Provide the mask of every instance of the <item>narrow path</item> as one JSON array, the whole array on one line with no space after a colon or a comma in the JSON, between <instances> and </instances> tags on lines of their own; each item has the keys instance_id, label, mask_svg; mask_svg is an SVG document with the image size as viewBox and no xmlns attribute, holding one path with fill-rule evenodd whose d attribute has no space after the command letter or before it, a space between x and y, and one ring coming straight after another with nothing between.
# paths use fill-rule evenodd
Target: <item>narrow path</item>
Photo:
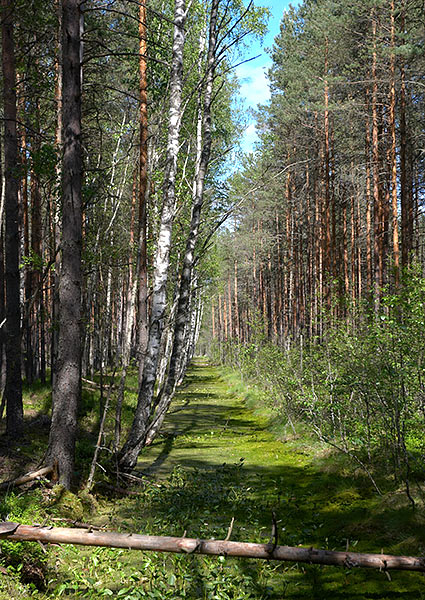
<instances>
[{"instance_id":1,"label":"narrow path","mask_svg":"<svg viewBox=\"0 0 425 600\"><path fill-rule=\"evenodd\" d=\"M279 544L304 545L343 550L348 547L352 550L401 554L418 553L417 526L412 521L411 514L395 496L386 507L374 492L369 480L360 473L353 477L342 461L307 438L281 441L269 430L267 419L247 409L244 401L229 390L229 385L216 368L198 361L191 370L168 415L162 436L142 454L138 469L161 484L161 490L144 509L145 521L152 524L152 531L158 532L159 525L167 535L181 534L183 528L193 537L224 537L231 519L236 519L231 539L265 542L270 538L271 513L275 510L280 522ZM400 598L425 598L422 577L414 574L394 573L391 583L381 573L309 566L305 567L282 565L262 577L262 595L240 597L277 598ZM245 567L245 571L251 574L260 567Z\"/></svg>"},{"instance_id":2,"label":"narrow path","mask_svg":"<svg viewBox=\"0 0 425 600\"><path fill-rule=\"evenodd\" d=\"M267 421L247 410L244 401L229 391L226 381L220 378L219 371L205 362L197 361L189 373L182 389L178 392L174 403L167 417L161 437L142 456L139 468L146 472L162 477L169 474L176 465L186 468L208 469L227 463L238 463L242 458L247 469L280 469L285 461L286 452L284 446L267 430ZM301 447L291 458L291 464L304 464L303 451Z\"/></svg>"}]
</instances>

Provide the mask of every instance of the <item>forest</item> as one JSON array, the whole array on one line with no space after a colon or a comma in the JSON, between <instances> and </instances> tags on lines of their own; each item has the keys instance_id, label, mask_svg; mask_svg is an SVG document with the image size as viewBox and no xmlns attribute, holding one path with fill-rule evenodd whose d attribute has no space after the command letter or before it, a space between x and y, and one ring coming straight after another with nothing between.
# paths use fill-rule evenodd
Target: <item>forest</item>
<instances>
[{"instance_id":1,"label":"forest","mask_svg":"<svg viewBox=\"0 0 425 600\"><path fill-rule=\"evenodd\" d=\"M0 598L184 598L221 600L258 598L422 598L425 538L422 530L425 495L425 177L425 7L419 0L305 0L277 9L272 2L230 0L1 0L0 271ZM274 18L281 24L269 52L269 97L251 115L241 100L240 65L248 72ZM254 117L258 140L247 151L243 132Z\"/></svg>"},{"instance_id":2,"label":"forest","mask_svg":"<svg viewBox=\"0 0 425 600\"><path fill-rule=\"evenodd\" d=\"M416 502L410 486L420 485L423 471L423 374L424 278L423 191L422 66L423 7L415 3L320 3L308 3L285 14L272 51L273 65L270 71L271 102L257 112L262 143L232 180L234 197L243 199L234 216L234 224L222 238L222 288L212 301L210 321L215 350L221 359L262 384L292 428L301 419L320 437L349 456L373 478L367 465L381 463L395 479L403 482L412 505Z\"/></svg>"}]
</instances>

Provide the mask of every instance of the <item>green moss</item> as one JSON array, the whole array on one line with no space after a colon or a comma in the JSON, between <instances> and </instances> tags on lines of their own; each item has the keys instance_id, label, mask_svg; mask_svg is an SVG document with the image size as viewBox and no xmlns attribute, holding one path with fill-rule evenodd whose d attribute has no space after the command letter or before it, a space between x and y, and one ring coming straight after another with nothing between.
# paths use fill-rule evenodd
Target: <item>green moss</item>
<instances>
[{"instance_id":1,"label":"green moss","mask_svg":"<svg viewBox=\"0 0 425 600\"><path fill-rule=\"evenodd\" d=\"M179 392L165 424L164 435L141 455L140 468L150 479L154 477L161 482L161 488L150 488L140 506L145 531L177 534L186 528L191 535L223 537L232 517L236 517L232 539L251 541L269 541L271 512L275 510L281 523L280 542L289 545L304 545L343 550L347 548L364 552L393 552L396 547L409 549L409 555L421 554L425 545L420 519L409 509L406 495L378 497L368 477L362 471L354 472L343 456L330 450L296 424L296 432L264 402L261 391L243 386L235 373L217 370L209 365L197 364L189 375L189 385ZM255 564L250 567L258 597L262 597L256 586L262 580L264 598L399 598L420 598L422 593L421 577L413 573L394 573L391 583L378 572L354 571L323 567L276 565L276 573L270 568ZM134 520L134 508L120 513L128 528ZM176 467L181 481L177 487L175 472ZM240 573L242 562L234 566Z\"/></svg>"},{"instance_id":2,"label":"green moss","mask_svg":"<svg viewBox=\"0 0 425 600\"><path fill-rule=\"evenodd\" d=\"M81 520L84 515L84 506L82 500L75 494L66 489L61 485L56 485L52 490L49 503L49 510L51 513L61 517L77 520Z\"/></svg>"},{"instance_id":3,"label":"green moss","mask_svg":"<svg viewBox=\"0 0 425 600\"><path fill-rule=\"evenodd\" d=\"M377 496L369 479L361 472L353 473L342 456L331 452L297 425L295 433L262 399L261 391L241 385L237 374L220 371L199 361L189 373L184 386L178 391L160 437L141 454L138 468L145 484L137 488L139 496L96 499L82 491L75 495L55 486L48 510L55 515L106 523L109 529L160 535L172 535L221 539L227 536L230 522L234 518L231 540L265 542L270 539L271 515L274 510L279 521L279 543L355 551L424 554L425 537L421 512L413 513L402 490L388 492L382 497ZM210 557L133 552L115 549L66 546L51 550L49 586L44 598L99 598L118 595L124 599L154 597L197 600L201 598L268 599L397 600L416 600L424 597L422 575L412 573L394 572L390 583L383 572ZM132 403L137 380L130 376L128 383ZM130 422L132 409L127 406L123 414Z\"/></svg>"},{"instance_id":4,"label":"green moss","mask_svg":"<svg viewBox=\"0 0 425 600\"><path fill-rule=\"evenodd\" d=\"M84 511L84 514L88 516L95 514L99 509L99 503L95 496L90 493L86 490L82 490L78 492L77 496L81 503Z\"/></svg>"},{"instance_id":5,"label":"green moss","mask_svg":"<svg viewBox=\"0 0 425 600\"><path fill-rule=\"evenodd\" d=\"M9 575L0 587L0 590L20 590L22 582L40 588L44 587L47 569L47 555L44 549L38 544L34 542L13 542L5 540L0 542L0 564L7 568ZM30 525L37 521L39 522L46 516L43 507L43 496L39 489L30 494L19 494L13 493L5 495L0 504L1 519Z\"/></svg>"}]
</instances>

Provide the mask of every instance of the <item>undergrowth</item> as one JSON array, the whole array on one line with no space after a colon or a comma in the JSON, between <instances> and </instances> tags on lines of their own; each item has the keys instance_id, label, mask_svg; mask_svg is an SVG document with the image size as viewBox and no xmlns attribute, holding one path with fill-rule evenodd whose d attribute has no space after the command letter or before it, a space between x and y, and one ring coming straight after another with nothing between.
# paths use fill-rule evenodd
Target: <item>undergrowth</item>
<instances>
[{"instance_id":1,"label":"undergrowth","mask_svg":"<svg viewBox=\"0 0 425 600\"><path fill-rule=\"evenodd\" d=\"M137 495L125 496L97 492L96 497L83 492L71 494L58 487L8 494L1 507L3 519L69 526L68 519L77 518L117 531L149 534L224 539L234 518L230 539L268 543L271 531L271 515L274 510L279 522L279 544L302 545L332 549L422 555L425 550L425 539L421 514L410 509L402 490L394 490L379 498L365 474L360 471L354 473L346 461L296 426L295 433L262 398L262 392L228 371L220 374L210 366L199 364L189 374L186 387L180 391L170 412L161 438L142 454L138 472L144 483L133 487ZM2 564L9 574L0 579L0 598L88 598L93 600L110 597L132 600L143 598L167 598L201 600L309 598L336 599L425 599L422 576L412 573L394 573L390 583L384 573L220 557L152 553L106 548L88 548L69 545L48 548L47 555L39 545L16 545L16 562L10 544L2 547ZM42 568L42 579L36 582L23 578L24 563ZM95 421L87 404L84 417L91 426ZM87 442L81 457L88 455ZM80 472L85 472L87 466L79 465Z\"/></svg>"},{"instance_id":2,"label":"undergrowth","mask_svg":"<svg viewBox=\"0 0 425 600\"><path fill-rule=\"evenodd\" d=\"M397 294L385 292L379 305L372 311L369 305L353 308L349 318L339 318L329 315L323 317L327 325L322 336L280 345L266 337L261 323L253 324L250 342L241 343L236 340L227 340L217 348L217 356L230 368L239 372L244 382L261 388L261 402L267 405L281 425L289 426L295 434L299 422L321 440L350 459L353 471L359 468L366 473L378 493L387 491L386 482L382 488L373 473L392 479L392 488L402 485L411 504L422 505L425 498L425 438L423 434L425 421L425 337L419 334L425 327L425 281L420 273L413 267L404 274L403 284Z\"/></svg>"}]
</instances>

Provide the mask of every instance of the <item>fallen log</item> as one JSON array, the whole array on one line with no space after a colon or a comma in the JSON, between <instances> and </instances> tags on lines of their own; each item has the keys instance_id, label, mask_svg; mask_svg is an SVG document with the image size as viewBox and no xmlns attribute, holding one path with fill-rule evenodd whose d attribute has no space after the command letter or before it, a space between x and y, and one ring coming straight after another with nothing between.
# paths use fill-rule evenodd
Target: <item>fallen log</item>
<instances>
[{"instance_id":1,"label":"fallen log","mask_svg":"<svg viewBox=\"0 0 425 600\"><path fill-rule=\"evenodd\" d=\"M379 554L372 554L283 546L277 546L271 549L269 544L249 543L221 540L203 540L190 538L153 536L128 533L109 532L66 528L38 527L3 521L0 525L0 538L12 541L37 541L47 544L73 544L89 546L99 546L150 551L227 556L328 565L349 568L374 568L382 571L403 570L425 572L425 558Z\"/></svg>"},{"instance_id":2,"label":"fallen log","mask_svg":"<svg viewBox=\"0 0 425 600\"><path fill-rule=\"evenodd\" d=\"M7 489L11 487L23 485L32 481L39 478L44 477L49 474L54 473L55 465L51 465L26 474L15 479L0 483L0 490Z\"/></svg>"},{"instance_id":3,"label":"fallen log","mask_svg":"<svg viewBox=\"0 0 425 600\"><path fill-rule=\"evenodd\" d=\"M83 378L81 378L82 382L87 385L93 387L97 389L100 389L101 386L97 383L93 381Z\"/></svg>"}]
</instances>

